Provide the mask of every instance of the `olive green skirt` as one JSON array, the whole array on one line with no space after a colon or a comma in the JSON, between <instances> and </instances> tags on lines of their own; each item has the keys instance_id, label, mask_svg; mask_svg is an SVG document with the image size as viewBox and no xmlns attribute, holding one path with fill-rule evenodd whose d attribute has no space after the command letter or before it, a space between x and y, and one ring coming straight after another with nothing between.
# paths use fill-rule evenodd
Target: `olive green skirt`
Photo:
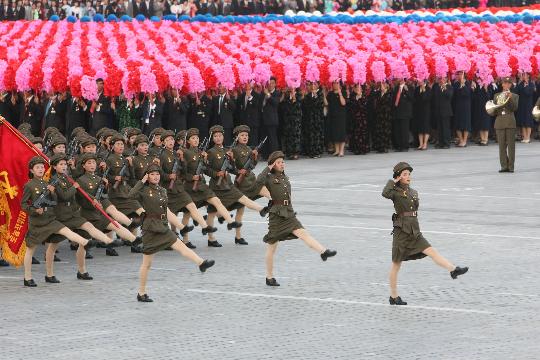
<instances>
[{"instance_id":1,"label":"olive green skirt","mask_svg":"<svg viewBox=\"0 0 540 360\"><path fill-rule=\"evenodd\" d=\"M423 237L422 233L418 233L417 236L405 232L398 227L394 227L393 235L392 256L392 261L397 262L421 259L427 256L422 252L431 246L427 240Z\"/></svg>"},{"instance_id":2,"label":"olive green skirt","mask_svg":"<svg viewBox=\"0 0 540 360\"><path fill-rule=\"evenodd\" d=\"M142 235L143 247L143 254L150 255L154 254L167 248L172 246L175 242L179 240L176 234L171 230L167 228L167 231L162 233L147 231L143 231Z\"/></svg>"},{"instance_id":3,"label":"olive green skirt","mask_svg":"<svg viewBox=\"0 0 540 360\"><path fill-rule=\"evenodd\" d=\"M57 220L53 220L45 225L35 225L32 220L32 217L30 217L29 222L28 231L25 238L26 245L29 247L33 247L44 243L51 235L55 234L59 231L66 226Z\"/></svg>"},{"instance_id":4,"label":"olive green skirt","mask_svg":"<svg viewBox=\"0 0 540 360\"><path fill-rule=\"evenodd\" d=\"M177 214L183 210L189 203L193 202L193 201L189 194L185 191L172 193L173 192L168 191L168 208L175 214Z\"/></svg>"},{"instance_id":5,"label":"olive green skirt","mask_svg":"<svg viewBox=\"0 0 540 360\"><path fill-rule=\"evenodd\" d=\"M293 233L294 230L301 229L304 227L302 225L296 217L297 216L286 217L282 217L275 213L270 213L269 218L268 233L264 236L263 241L266 243L273 244L279 241L289 240L298 238Z\"/></svg>"},{"instance_id":6,"label":"olive green skirt","mask_svg":"<svg viewBox=\"0 0 540 360\"><path fill-rule=\"evenodd\" d=\"M111 203L121 212L125 215L127 216L131 216L136 213L138 209L142 208L141 204L136 200L123 198L113 198L115 199L110 199Z\"/></svg>"},{"instance_id":7,"label":"olive green skirt","mask_svg":"<svg viewBox=\"0 0 540 360\"><path fill-rule=\"evenodd\" d=\"M216 196L214 192L210 189L208 185L203 183L199 183L197 191L193 191L192 186L193 188L193 183L189 182L187 182L183 185L185 185L185 189L187 193L191 198L193 202L197 204L203 202L207 201L206 200Z\"/></svg>"},{"instance_id":8,"label":"olive green skirt","mask_svg":"<svg viewBox=\"0 0 540 360\"><path fill-rule=\"evenodd\" d=\"M261 198L259 194L261 190L264 186L264 184L254 183L250 185L243 181L243 182L239 184L235 183L236 187L247 197L252 200L255 200Z\"/></svg>"}]
</instances>

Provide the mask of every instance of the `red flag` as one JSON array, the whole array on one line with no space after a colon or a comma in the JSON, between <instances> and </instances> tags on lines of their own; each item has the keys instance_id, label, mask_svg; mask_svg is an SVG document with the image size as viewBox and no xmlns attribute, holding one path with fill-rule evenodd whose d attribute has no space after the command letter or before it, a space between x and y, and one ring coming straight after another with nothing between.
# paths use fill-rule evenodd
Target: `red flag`
<instances>
[{"instance_id":1,"label":"red flag","mask_svg":"<svg viewBox=\"0 0 540 360\"><path fill-rule=\"evenodd\" d=\"M2 247L2 257L13 265L18 266L22 265L26 248L24 242L25 235L27 231L28 223L28 215L21 208L21 200L23 192L23 188L28 179L28 163L31 158L37 155L43 156L38 150L34 148L31 142L27 139L4 118L0 117L0 243Z\"/></svg>"}]
</instances>

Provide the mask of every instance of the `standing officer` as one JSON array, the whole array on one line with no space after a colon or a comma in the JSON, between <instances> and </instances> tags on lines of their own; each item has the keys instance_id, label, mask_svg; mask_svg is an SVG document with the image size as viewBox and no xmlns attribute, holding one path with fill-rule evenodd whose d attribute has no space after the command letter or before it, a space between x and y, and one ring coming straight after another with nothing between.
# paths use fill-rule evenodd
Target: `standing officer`
<instances>
[{"instance_id":1,"label":"standing officer","mask_svg":"<svg viewBox=\"0 0 540 360\"><path fill-rule=\"evenodd\" d=\"M251 146L256 146L259 140L260 113L259 109L260 99L260 94L254 91L250 82L245 85L245 91L239 96L237 105L239 116L239 124L247 125L250 129L249 144Z\"/></svg>"},{"instance_id":2,"label":"standing officer","mask_svg":"<svg viewBox=\"0 0 540 360\"><path fill-rule=\"evenodd\" d=\"M104 83L103 79L99 78L96 81L98 92L98 99L92 102L90 109L91 117L90 134L94 136L100 129L105 127L112 126L112 120L114 113L115 109L115 105L110 98L104 95Z\"/></svg>"},{"instance_id":3,"label":"standing officer","mask_svg":"<svg viewBox=\"0 0 540 360\"><path fill-rule=\"evenodd\" d=\"M514 114L518 107L519 95L510 92L512 85L512 81L509 77L503 78L502 87L503 91L494 95L494 101L496 105L503 105L496 109L495 112L496 118L494 126L496 133L499 146L499 155L501 168L499 171L500 173L509 172L514 173L515 151L515 143L516 121Z\"/></svg>"},{"instance_id":4,"label":"standing officer","mask_svg":"<svg viewBox=\"0 0 540 360\"><path fill-rule=\"evenodd\" d=\"M408 87L404 80L401 79L395 90L394 107L394 116L393 127L395 143L397 151L408 151L409 147L409 133L410 123L413 113L414 89Z\"/></svg>"},{"instance_id":5,"label":"standing officer","mask_svg":"<svg viewBox=\"0 0 540 360\"><path fill-rule=\"evenodd\" d=\"M441 77L438 83L434 84L432 89L433 93L433 110L432 114L435 119L438 132L438 144L435 148L444 148L446 149L450 147L450 140L451 136L450 127L450 120L453 115L452 107L453 87L448 81L447 77Z\"/></svg>"},{"instance_id":6,"label":"standing officer","mask_svg":"<svg viewBox=\"0 0 540 360\"><path fill-rule=\"evenodd\" d=\"M264 155L267 157L271 153L279 149L278 134L279 119L278 114L278 109L279 101L281 96L279 92L276 88L276 79L272 76L264 90L262 98L262 117L264 129L264 134L268 136L268 143L265 147Z\"/></svg>"},{"instance_id":7,"label":"standing officer","mask_svg":"<svg viewBox=\"0 0 540 360\"><path fill-rule=\"evenodd\" d=\"M219 93L213 98L212 102L212 106L214 110L213 115L212 125L221 125L224 130L225 143L229 145L232 141L232 132L234 125L233 119L233 115L236 109L236 100L232 98L226 88L221 84L219 84L218 89Z\"/></svg>"}]
</instances>

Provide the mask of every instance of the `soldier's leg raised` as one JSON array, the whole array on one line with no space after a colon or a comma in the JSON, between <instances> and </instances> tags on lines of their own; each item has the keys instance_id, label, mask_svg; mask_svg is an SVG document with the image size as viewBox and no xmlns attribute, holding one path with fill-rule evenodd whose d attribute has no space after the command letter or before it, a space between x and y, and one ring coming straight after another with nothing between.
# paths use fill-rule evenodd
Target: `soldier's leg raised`
<instances>
[{"instance_id":1,"label":"soldier's leg raised","mask_svg":"<svg viewBox=\"0 0 540 360\"><path fill-rule=\"evenodd\" d=\"M333 257L338 253L334 250L326 249L315 239L309 234L307 230L302 228L300 229L293 230L293 234L303 241L307 245L311 248L319 253L323 261L326 261L328 257Z\"/></svg>"},{"instance_id":2,"label":"soldier's leg raised","mask_svg":"<svg viewBox=\"0 0 540 360\"><path fill-rule=\"evenodd\" d=\"M250 199L244 195L237 201L250 209L260 212L262 211L264 207Z\"/></svg>"},{"instance_id":3,"label":"soldier's leg raised","mask_svg":"<svg viewBox=\"0 0 540 360\"><path fill-rule=\"evenodd\" d=\"M93 226L90 222L85 222L87 223L82 224L79 228L85 231L94 239L106 244L109 244L113 242L112 238L111 238Z\"/></svg>"}]
</instances>

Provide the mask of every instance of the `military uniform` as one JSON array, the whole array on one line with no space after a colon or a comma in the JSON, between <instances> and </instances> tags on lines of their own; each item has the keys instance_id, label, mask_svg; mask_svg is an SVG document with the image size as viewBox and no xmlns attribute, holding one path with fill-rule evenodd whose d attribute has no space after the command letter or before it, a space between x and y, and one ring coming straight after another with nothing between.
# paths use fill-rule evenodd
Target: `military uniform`
<instances>
[{"instance_id":1,"label":"military uniform","mask_svg":"<svg viewBox=\"0 0 540 360\"><path fill-rule=\"evenodd\" d=\"M45 206L42 214L38 214L36 208L32 207L33 202L43 193L47 191L47 185L49 184L42 179L32 178L24 186L21 204L22 209L29 215L29 220L28 231L25 238L26 246L33 247L42 244L47 238L61 230L65 225L58 221L55 214L54 208ZM31 169L37 164L46 162L40 157L35 157L30 160L29 168ZM48 196L49 200L56 201L57 197L55 193L50 193Z\"/></svg>"},{"instance_id":2,"label":"military uniform","mask_svg":"<svg viewBox=\"0 0 540 360\"><path fill-rule=\"evenodd\" d=\"M143 253L147 255L155 254L159 251L163 250L172 246L178 239L177 235L169 229L167 217L167 190L157 185L147 184L143 184L142 181L138 181L128 194L134 201L141 202L145 210L142 228ZM159 171L159 167L155 166L156 171ZM148 169L154 168L154 165Z\"/></svg>"},{"instance_id":3,"label":"military uniform","mask_svg":"<svg viewBox=\"0 0 540 360\"><path fill-rule=\"evenodd\" d=\"M235 182L235 186L247 197L252 200L255 200L261 197L259 194L264 185L256 181L256 177L250 169L242 178L242 182L238 182L239 176L237 172ZM252 150L248 145L238 144L231 150L233 151L235 167L237 171L242 170L244 165L251 156L253 157ZM234 129L235 136L241 132L250 132L250 128L244 125L245 126L239 126ZM257 165L257 159L254 159L253 165Z\"/></svg>"},{"instance_id":4,"label":"military uniform","mask_svg":"<svg viewBox=\"0 0 540 360\"><path fill-rule=\"evenodd\" d=\"M157 147L153 142L149 144L150 146L148 152L151 156L159 157L163 148L161 147ZM155 136L160 136L160 138L165 129L164 129L160 127L153 130L150 134L150 138L152 138Z\"/></svg>"},{"instance_id":5,"label":"military uniform","mask_svg":"<svg viewBox=\"0 0 540 360\"><path fill-rule=\"evenodd\" d=\"M147 168L153 161L155 157L149 154L143 155L138 153L133 157L132 164L132 170L131 172L133 176L133 181L134 179L133 185L139 180L141 180L144 176ZM148 139L146 135L140 133L135 140L134 144L135 148L142 143L148 143Z\"/></svg>"},{"instance_id":6,"label":"military uniform","mask_svg":"<svg viewBox=\"0 0 540 360\"><path fill-rule=\"evenodd\" d=\"M514 171L515 153L515 143L516 121L514 114L518 107L519 96L510 92L510 98L506 104L496 110L496 117L494 125L496 132L499 149L501 172ZM495 104L499 104L504 102L506 98L506 93L497 93L494 97ZM507 78L505 81L509 81Z\"/></svg>"},{"instance_id":7,"label":"military uniform","mask_svg":"<svg viewBox=\"0 0 540 360\"><path fill-rule=\"evenodd\" d=\"M109 198L112 204L120 211L127 216L131 216L135 214L137 210L141 208L141 205L136 201L129 197L129 193L131 189L127 182L128 182L130 178L129 171L126 172L116 189L114 187L116 176L120 176L120 173L125 164L127 166L126 170L130 170L126 160L122 154L111 153L106 162L108 168L110 168L108 175L109 186L108 191ZM118 137L113 137L111 143L122 139Z\"/></svg>"},{"instance_id":8,"label":"military uniform","mask_svg":"<svg viewBox=\"0 0 540 360\"><path fill-rule=\"evenodd\" d=\"M106 229L110 222L103 214L96 210L92 203L79 193L77 193L76 198L81 207L81 216L88 220L95 227L101 231L110 231ZM92 200L95 200L96 193L102 181L102 178L94 174L88 173L84 173L77 181L82 189L87 193ZM104 210L113 204L109 201L107 194L103 193L102 197L99 200ZM96 159L95 154L88 154L90 153L81 155L80 163L83 164L90 159Z\"/></svg>"},{"instance_id":9,"label":"military uniform","mask_svg":"<svg viewBox=\"0 0 540 360\"><path fill-rule=\"evenodd\" d=\"M420 259L426 256L423 251L431 246L421 233L417 216L417 212L419 205L419 199L417 191L405 185L389 180L382 192L382 196L393 201L395 210L395 213L392 217L393 223L393 234L392 261L397 262ZM412 167L406 163L402 162L394 166L394 174L398 176L405 169L412 171Z\"/></svg>"},{"instance_id":10,"label":"military uniform","mask_svg":"<svg viewBox=\"0 0 540 360\"><path fill-rule=\"evenodd\" d=\"M234 185L228 172L218 185L220 177L217 175L220 171L227 157L225 149L221 146L216 145L208 151L206 175L210 176L209 187L216 195L228 210L233 210L244 206L237 202L243 195ZM223 133L224 129L219 125L211 127L210 131L212 134L218 132ZM216 210L213 206L209 206L208 212L215 212ZM234 166L234 161L231 159L231 166ZM231 171L228 169L224 171Z\"/></svg>"},{"instance_id":11,"label":"military uniform","mask_svg":"<svg viewBox=\"0 0 540 360\"><path fill-rule=\"evenodd\" d=\"M272 205L269 211L269 219L268 232L264 237L263 241L267 243L272 244L278 241L288 240L298 238L293 234L293 230L302 229L302 225L296 217L291 200L291 186L288 178L284 173L280 173L270 170L268 166L257 176L257 183L266 186L271 195L272 201ZM268 161L269 165L279 158L284 158L285 155L281 152L277 151L270 155Z\"/></svg>"},{"instance_id":12,"label":"military uniform","mask_svg":"<svg viewBox=\"0 0 540 360\"><path fill-rule=\"evenodd\" d=\"M196 148L189 148L184 150L183 149L184 155L185 165L184 167L185 189L192 199L195 204L199 207L203 206L207 199L217 196L207 185L203 174L201 174L196 190L193 190L194 183L193 176L195 176L199 161L202 157L201 152ZM198 135L198 130L193 128L188 130L187 136L188 140L191 136Z\"/></svg>"},{"instance_id":13,"label":"military uniform","mask_svg":"<svg viewBox=\"0 0 540 360\"><path fill-rule=\"evenodd\" d=\"M161 186L166 189L168 201L168 206L174 214L178 214L184 207L193 201L186 191L184 185L185 181L182 172L184 166L183 162L175 152L165 149L161 155L160 160L162 173L161 182ZM173 173L173 169L175 160L179 162L176 172L177 177L171 190L169 188L170 182L169 175Z\"/></svg>"}]
</instances>

